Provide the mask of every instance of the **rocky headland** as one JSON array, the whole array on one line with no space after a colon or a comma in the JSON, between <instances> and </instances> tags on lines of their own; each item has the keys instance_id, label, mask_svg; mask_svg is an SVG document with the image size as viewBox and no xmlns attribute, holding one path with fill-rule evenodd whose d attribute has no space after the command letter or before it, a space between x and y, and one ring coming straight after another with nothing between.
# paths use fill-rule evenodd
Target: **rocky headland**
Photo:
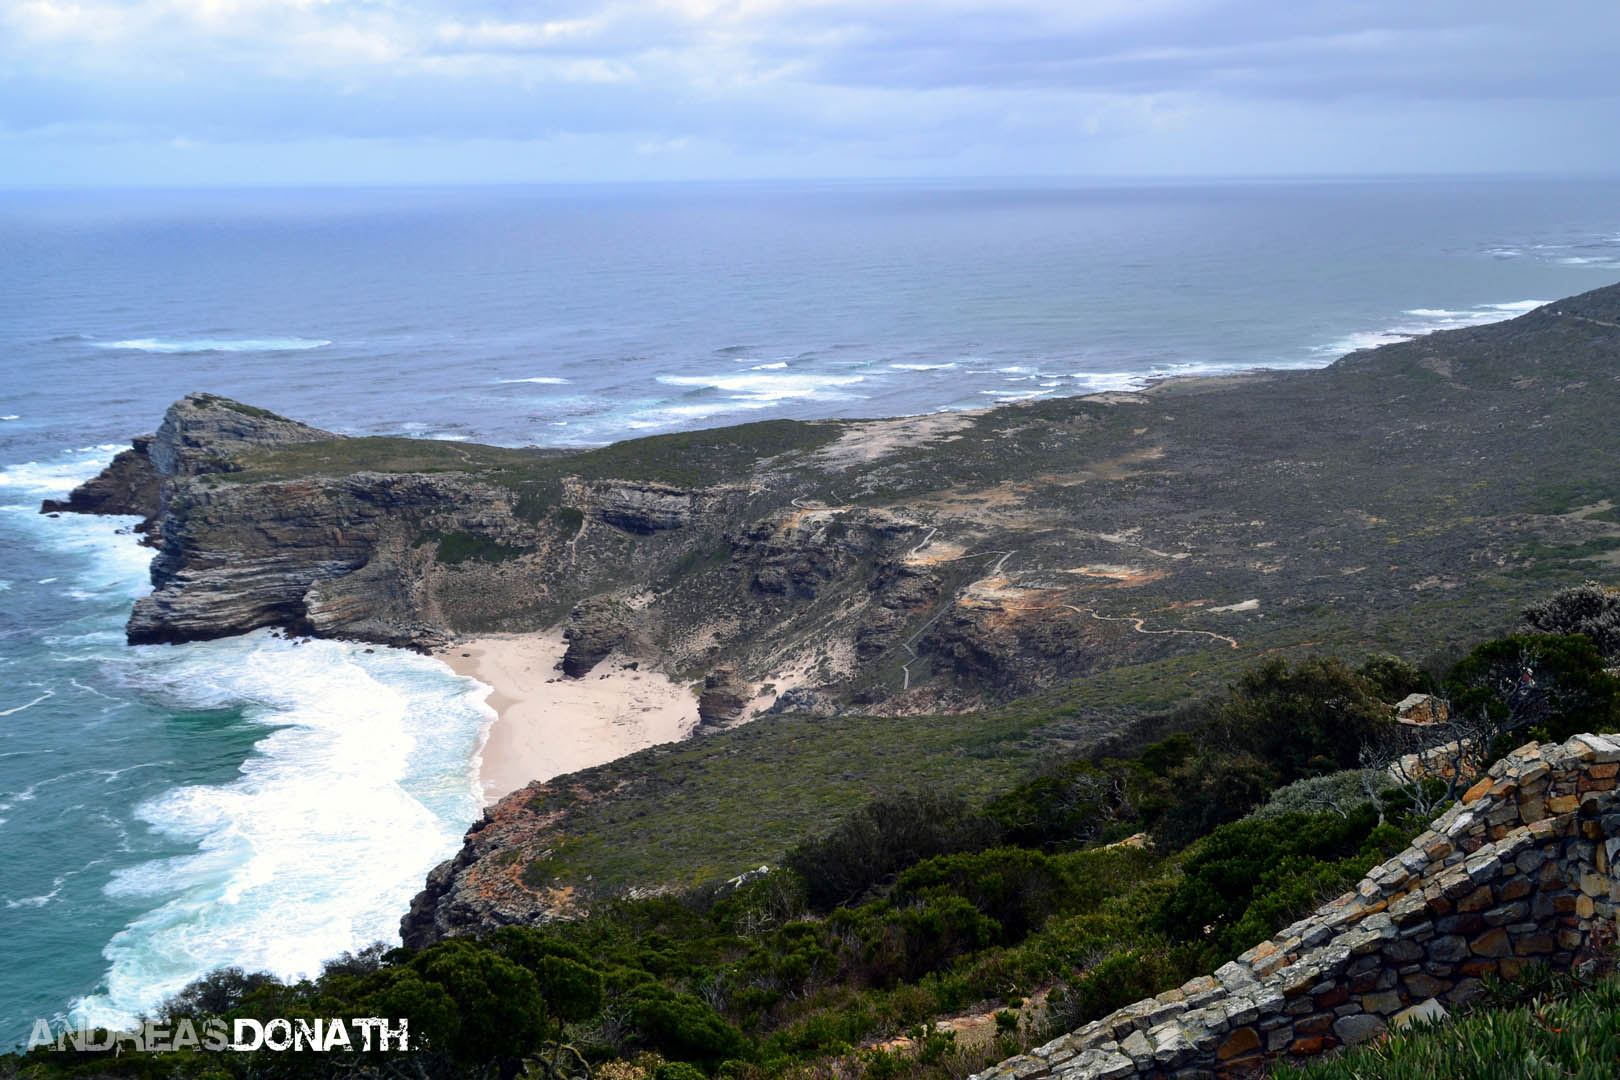
<instances>
[{"instance_id":1,"label":"rocky headland","mask_svg":"<svg viewBox=\"0 0 1620 1080\"><path fill-rule=\"evenodd\" d=\"M712 754L763 746L765 724L804 737L806 717L825 717L824 733L877 716L935 734L959 730L931 719L1059 696L1070 702L1063 725L1010 724L1006 746L1028 754L1101 737L1121 709L1173 702L1264 654L1313 648L1435 650L1503 624L1524 601L1620 561L1612 418L1620 413L1620 286L1553 303L1505 324L1447 332L1351 355L1322 370L1169 381L1145 391L1023 403L976 412L881 420L764 423L654 437L574 452L333 435L227 399L197 393L171 406L161 426L53 510L144 514L151 525L153 593L137 603L127 630L131 643L195 641L267 626L427 650L463 635L566 627L565 676L579 679L617 649L696 687ZM472 829L462 854L436 870L405 923L408 942L569 914L593 896L674 881L690 871L678 850L618 877L578 854L582 834L597 844L672 790L646 780L654 757L513 792ZM767 815L734 840L735 873L776 856L782 831ZM853 767L828 764L830 792Z\"/></svg>"}]
</instances>

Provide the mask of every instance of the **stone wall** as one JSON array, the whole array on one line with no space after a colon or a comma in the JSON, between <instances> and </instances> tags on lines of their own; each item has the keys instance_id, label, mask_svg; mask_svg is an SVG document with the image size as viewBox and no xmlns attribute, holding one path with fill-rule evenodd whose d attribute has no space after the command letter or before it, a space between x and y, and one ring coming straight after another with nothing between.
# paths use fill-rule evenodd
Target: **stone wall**
<instances>
[{"instance_id":1,"label":"stone wall","mask_svg":"<svg viewBox=\"0 0 1620 1080\"><path fill-rule=\"evenodd\" d=\"M976 1076L971 1080L1115 1080L1128 1077L1224 1078L1256 1076L1276 1059L1298 1059L1367 1040L1414 1017L1437 1015L1477 993L1487 972L1508 976L1533 960L1566 969L1614 942L1620 889L1612 862L1620 852L1620 739L1580 734L1561 744L1526 745L1496 764L1404 852L1377 867L1355 888L1214 972L1116 1012Z\"/></svg>"}]
</instances>

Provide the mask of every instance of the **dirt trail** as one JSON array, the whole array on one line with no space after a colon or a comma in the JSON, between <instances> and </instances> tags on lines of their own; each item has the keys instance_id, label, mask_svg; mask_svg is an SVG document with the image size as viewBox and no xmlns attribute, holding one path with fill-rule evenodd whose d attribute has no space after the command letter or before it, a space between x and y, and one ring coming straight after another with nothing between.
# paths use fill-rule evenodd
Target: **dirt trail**
<instances>
[{"instance_id":1,"label":"dirt trail","mask_svg":"<svg viewBox=\"0 0 1620 1080\"><path fill-rule=\"evenodd\" d=\"M1210 631L1182 629L1166 629L1150 630L1144 628L1145 619L1132 616L1105 616L1098 613L1093 609L1087 609L1065 604L1058 606L1100 621L1125 621L1132 622L1137 633L1153 635L1167 635L1178 634L1201 635L1228 643L1232 649L1240 648L1239 642L1233 638Z\"/></svg>"}]
</instances>

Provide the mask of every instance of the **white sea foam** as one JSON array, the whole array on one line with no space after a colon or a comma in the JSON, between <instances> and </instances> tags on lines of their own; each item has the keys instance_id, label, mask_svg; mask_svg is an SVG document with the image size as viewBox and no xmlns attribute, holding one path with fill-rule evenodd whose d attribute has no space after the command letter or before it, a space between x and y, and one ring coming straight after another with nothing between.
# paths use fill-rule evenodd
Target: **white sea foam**
<instances>
[{"instance_id":1,"label":"white sea foam","mask_svg":"<svg viewBox=\"0 0 1620 1080\"><path fill-rule=\"evenodd\" d=\"M246 707L249 720L264 726L264 734L232 783L172 787L136 811L145 826L196 851L178 858L149 861L115 871L108 891L144 909L106 944L106 989L77 1003L74 1014L90 1022L122 1025L198 975L226 963L292 976L314 972L323 960L377 939L396 940L399 917L432 865L456 851L462 831L482 807L473 758L489 719L486 708L468 696L471 683L412 653L329 642L295 645L267 634L173 647L124 648L121 627L131 599L148 590L146 569L151 552L126 530L132 519L38 515L35 502L6 523L72 561L72 594L105 602L106 622L70 623L41 642L60 658L96 661L110 681L152 704L190 710ZM0 470L0 485L32 499L65 491L97 471L118 447L100 445ZM0 715L21 717L50 697L49 688L16 684ZM6 900L11 907L44 907L56 894L37 888ZM0 799L0 814L30 799L53 776ZM119 851L129 852L128 822L107 818ZM144 762L94 772L109 784ZM209 754L207 733L193 733L201 755Z\"/></svg>"},{"instance_id":2,"label":"white sea foam","mask_svg":"<svg viewBox=\"0 0 1620 1080\"><path fill-rule=\"evenodd\" d=\"M331 345L331 340L294 337L244 338L232 339L210 338L183 339L141 338L94 343L96 348L127 350L164 354L176 354L210 352L260 352L303 351Z\"/></svg>"},{"instance_id":3,"label":"white sea foam","mask_svg":"<svg viewBox=\"0 0 1620 1080\"><path fill-rule=\"evenodd\" d=\"M6 415L0 416L0 421L15 421L20 419L20 416L16 414L8 414Z\"/></svg>"},{"instance_id":4,"label":"white sea foam","mask_svg":"<svg viewBox=\"0 0 1620 1080\"><path fill-rule=\"evenodd\" d=\"M547 376L535 377L504 379L496 380L501 384L514 384L523 383L553 385L569 383L569 379L563 377Z\"/></svg>"},{"instance_id":5,"label":"white sea foam","mask_svg":"<svg viewBox=\"0 0 1620 1080\"><path fill-rule=\"evenodd\" d=\"M673 386L716 389L735 395L735 400L754 400L771 403L787 399L838 397L847 395L841 388L865 381L864 375L792 374L788 375L729 373L718 375L702 375L690 376L662 374L656 377L658 382Z\"/></svg>"},{"instance_id":6,"label":"white sea foam","mask_svg":"<svg viewBox=\"0 0 1620 1080\"><path fill-rule=\"evenodd\" d=\"M293 977L314 974L324 960L374 940L397 940L398 919L430 868L459 848L460 835L481 807L472 761L488 717L468 699L468 684L428 658L385 648L368 655L357 646L323 640L300 645L262 634L170 649L139 649L134 676L147 695L191 709L241 706L267 730L233 783L176 787L138 808L138 816L157 833L197 848L195 854L145 863L115 872L108 894L153 903L108 943L106 990L76 1003L74 1017L96 1024L122 1024L203 973L226 964Z\"/></svg>"},{"instance_id":7,"label":"white sea foam","mask_svg":"<svg viewBox=\"0 0 1620 1080\"><path fill-rule=\"evenodd\" d=\"M897 362L888 364L891 369L910 371L953 370L958 366L956 362L916 363Z\"/></svg>"},{"instance_id":8,"label":"white sea foam","mask_svg":"<svg viewBox=\"0 0 1620 1080\"><path fill-rule=\"evenodd\" d=\"M992 396L1007 401L1028 399L1052 393L1052 390L981 390L980 394Z\"/></svg>"},{"instance_id":9,"label":"white sea foam","mask_svg":"<svg viewBox=\"0 0 1620 1080\"><path fill-rule=\"evenodd\" d=\"M65 496L71 489L97 473L122 446L106 444L65 451L46 461L33 461L0 467L0 488L11 488L32 496L46 497L57 495Z\"/></svg>"},{"instance_id":10,"label":"white sea foam","mask_svg":"<svg viewBox=\"0 0 1620 1080\"><path fill-rule=\"evenodd\" d=\"M766 370L778 370L787 368L789 364L785 361L779 361L775 362L765 363L751 366L749 370L763 371Z\"/></svg>"},{"instance_id":11,"label":"white sea foam","mask_svg":"<svg viewBox=\"0 0 1620 1080\"><path fill-rule=\"evenodd\" d=\"M1151 382L1153 376L1141 373L1125 372L1074 372L1070 377L1079 381L1088 393L1137 390Z\"/></svg>"},{"instance_id":12,"label":"white sea foam","mask_svg":"<svg viewBox=\"0 0 1620 1080\"><path fill-rule=\"evenodd\" d=\"M1543 306L1549 301L1531 299L1499 303L1477 305L1469 309L1419 308L1407 309L1402 312L1418 321L1405 322L1380 330L1354 332L1312 350L1320 357L1336 357L1354 351L1407 341L1435 331L1478 326L1506 320Z\"/></svg>"}]
</instances>

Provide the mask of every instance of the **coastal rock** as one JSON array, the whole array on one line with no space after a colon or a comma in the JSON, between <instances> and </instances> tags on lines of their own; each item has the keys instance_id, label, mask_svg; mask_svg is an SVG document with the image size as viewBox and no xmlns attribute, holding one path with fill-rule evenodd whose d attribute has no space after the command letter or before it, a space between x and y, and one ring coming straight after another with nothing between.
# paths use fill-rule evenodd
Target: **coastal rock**
<instances>
[{"instance_id":1,"label":"coastal rock","mask_svg":"<svg viewBox=\"0 0 1620 1080\"><path fill-rule=\"evenodd\" d=\"M152 527L160 509L162 478L148 452L155 436L144 435L135 438L131 449L121 451L101 473L75 488L65 500L45 499L40 513L73 512L87 514L140 516L145 520L139 529L144 532Z\"/></svg>"},{"instance_id":2,"label":"coastal rock","mask_svg":"<svg viewBox=\"0 0 1620 1080\"><path fill-rule=\"evenodd\" d=\"M198 476L207 473L235 471L241 467L241 458L250 452L293 444L336 440L343 437L281 416L269 411L207 393L192 393L170 406L147 451L159 475L165 478Z\"/></svg>"},{"instance_id":3,"label":"coastal rock","mask_svg":"<svg viewBox=\"0 0 1620 1080\"><path fill-rule=\"evenodd\" d=\"M626 644L632 634L633 614L625 605L603 595L582 600L571 612L569 624L563 634L568 644L562 662L564 674L570 678L582 678L613 651Z\"/></svg>"},{"instance_id":4,"label":"coastal rock","mask_svg":"<svg viewBox=\"0 0 1620 1080\"><path fill-rule=\"evenodd\" d=\"M685 528L716 515L725 508L725 493L712 490L685 488L661 484L613 480L586 481L575 478L566 483L569 504L582 507L604 523L633 534L648 535L663 531Z\"/></svg>"},{"instance_id":5,"label":"coastal rock","mask_svg":"<svg viewBox=\"0 0 1620 1080\"><path fill-rule=\"evenodd\" d=\"M724 726L745 719L748 707L753 699L753 688L740 677L734 667L722 666L709 671L705 677L703 690L698 701L699 724L708 727Z\"/></svg>"}]
</instances>

